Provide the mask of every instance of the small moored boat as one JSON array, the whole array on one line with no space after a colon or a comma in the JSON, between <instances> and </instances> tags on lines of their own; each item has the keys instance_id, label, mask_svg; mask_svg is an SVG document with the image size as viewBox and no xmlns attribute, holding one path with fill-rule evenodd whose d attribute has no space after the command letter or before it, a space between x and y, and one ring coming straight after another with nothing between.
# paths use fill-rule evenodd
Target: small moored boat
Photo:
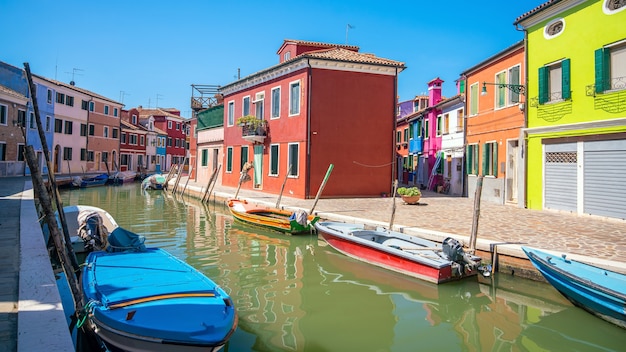
<instances>
[{"instance_id":1,"label":"small moored boat","mask_svg":"<svg viewBox=\"0 0 626 352\"><path fill-rule=\"evenodd\" d=\"M603 319L626 329L626 275L567 258L565 254L559 256L547 253L540 250L527 247L522 247L530 261L553 287L574 304Z\"/></svg>"},{"instance_id":2,"label":"small moored boat","mask_svg":"<svg viewBox=\"0 0 626 352\"><path fill-rule=\"evenodd\" d=\"M292 211L269 207L265 207L249 204L246 200L233 199L228 200L228 208L235 219L244 223L251 225L258 226L292 235L307 233L311 233L314 229L315 223L319 220L319 216L309 215L303 210Z\"/></svg>"},{"instance_id":3,"label":"small moored boat","mask_svg":"<svg viewBox=\"0 0 626 352\"><path fill-rule=\"evenodd\" d=\"M363 224L350 224L338 222L317 222L315 226L319 235L334 249L348 256L371 264L433 283L441 283L476 275L482 258L465 252L462 245L456 240L450 237L445 239L441 244L432 241L401 233L378 228L374 230L366 229Z\"/></svg>"},{"instance_id":4,"label":"small moored boat","mask_svg":"<svg viewBox=\"0 0 626 352\"><path fill-rule=\"evenodd\" d=\"M147 190L147 189L158 190L162 190L164 187L166 179L166 176L161 174L153 174L143 179L142 184L142 189Z\"/></svg>"},{"instance_id":5,"label":"small moored boat","mask_svg":"<svg viewBox=\"0 0 626 352\"><path fill-rule=\"evenodd\" d=\"M145 248L141 237L118 226L109 237L108 251L94 251L87 256L80 278L86 307L78 313L83 328L92 333L108 347L129 351L180 351L184 352L217 351L223 347L237 327L237 315L230 296L213 281L197 270L164 250L157 248Z\"/></svg>"},{"instance_id":6,"label":"small moored boat","mask_svg":"<svg viewBox=\"0 0 626 352\"><path fill-rule=\"evenodd\" d=\"M99 186L105 185L109 179L109 175L106 173L105 173L92 177L73 176L72 181L73 186L83 188Z\"/></svg>"},{"instance_id":7,"label":"small moored boat","mask_svg":"<svg viewBox=\"0 0 626 352\"><path fill-rule=\"evenodd\" d=\"M138 173L134 171L117 171L109 176L109 183L117 185L134 182L136 178Z\"/></svg>"}]
</instances>

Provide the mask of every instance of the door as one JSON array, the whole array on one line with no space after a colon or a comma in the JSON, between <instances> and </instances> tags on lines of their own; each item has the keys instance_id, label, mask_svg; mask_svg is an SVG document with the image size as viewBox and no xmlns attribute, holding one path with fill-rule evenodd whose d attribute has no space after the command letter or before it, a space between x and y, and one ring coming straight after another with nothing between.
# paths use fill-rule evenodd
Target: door
<instances>
[{"instance_id":1,"label":"door","mask_svg":"<svg viewBox=\"0 0 626 352\"><path fill-rule=\"evenodd\" d=\"M507 157L506 180L506 191L507 201L512 202L517 202L518 196L518 179L517 175L518 171L518 165L517 158L519 150L518 145L518 140L508 140Z\"/></svg>"},{"instance_id":2,"label":"door","mask_svg":"<svg viewBox=\"0 0 626 352\"><path fill-rule=\"evenodd\" d=\"M254 160L253 158L254 165L254 188L262 189L263 162L263 145L254 145Z\"/></svg>"}]
</instances>

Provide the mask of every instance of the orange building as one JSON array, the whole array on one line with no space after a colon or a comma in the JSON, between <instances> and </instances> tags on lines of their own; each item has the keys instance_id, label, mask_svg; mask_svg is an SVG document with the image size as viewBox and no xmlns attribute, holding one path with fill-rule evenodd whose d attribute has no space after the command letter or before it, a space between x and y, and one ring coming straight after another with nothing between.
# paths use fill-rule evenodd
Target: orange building
<instances>
[{"instance_id":1,"label":"orange building","mask_svg":"<svg viewBox=\"0 0 626 352\"><path fill-rule=\"evenodd\" d=\"M224 160L222 183L228 186L238 186L243 165L251 161L255 167L248 173L252 182L243 183L242 188L255 188L270 193L279 193L285 183L284 193L294 197L303 198L314 198L331 164L335 166L322 194L327 197L356 196L371 196L389 192L396 175L395 160L395 118L398 74L405 68L404 63L361 53L356 46L285 40L278 52L279 64L221 87L224 101Z\"/></svg>"},{"instance_id":2,"label":"orange building","mask_svg":"<svg viewBox=\"0 0 626 352\"><path fill-rule=\"evenodd\" d=\"M473 198L479 174L484 176L481 199L501 204L509 203L518 204L518 183L523 182L523 178L519 174L521 167L521 152L518 140L521 130L525 125L525 62L525 47L522 40L512 46L478 64L462 73L467 85L465 95L467 117L466 126L466 161L468 196Z\"/></svg>"}]
</instances>

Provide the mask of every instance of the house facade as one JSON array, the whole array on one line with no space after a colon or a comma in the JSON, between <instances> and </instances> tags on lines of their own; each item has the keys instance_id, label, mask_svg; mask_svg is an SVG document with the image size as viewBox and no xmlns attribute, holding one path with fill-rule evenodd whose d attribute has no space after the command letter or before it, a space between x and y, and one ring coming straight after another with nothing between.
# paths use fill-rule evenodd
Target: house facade
<instances>
[{"instance_id":1,"label":"house facade","mask_svg":"<svg viewBox=\"0 0 626 352\"><path fill-rule=\"evenodd\" d=\"M526 99L525 94L525 43L521 41L462 72L462 76L468 88L464 94L467 107L467 121L465 129L466 141L467 196L473 199L476 189L478 176L483 175L481 199L500 204L510 203L517 204L520 187L524 185L521 163L521 151L519 141L520 132L525 126Z\"/></svg>"},{"instance_id":2,"label":"house facade","mask_svg":"<svg viewBox=\"0 0 626 352\"><path fill-rule=\"evenodd\" d=\"M24 129L28 108L28 99L25 95L7 87L0 85L0 176L23 176L25 171L25 159L24 155L25 139Z\"/></svg>"},{"instance_id":3,"label":"house facade","mask_svg":"<svg viewBox=\"0 0 626 352\"><path fill-rule=\"evenodd\" d=\"M437 135L441 137L441 147L442 181L438 190L454 196L464 196L465 175L464 162L465 137L464 133L465 103L464 96L459 94L450 98L444 99L433 107L440 112L437 117Z\"/></svg>"},{"instance_id":4,"label":"house facade","mask_svg":"<svg viewBox=\"0 0 626 352\"><path fill-rule=\"evenodd\" d=\"M528 125L520 139L525 141L527 185L526 194L526 207L533 209L545 209L613 218L626 219L626 183L623 179L626 169L626 37L626 5L623 1L595 0L584 1L568 0L556 1L549 1L517 18L515 24L525 31L528 55Z\"/></svg>"},{"instance_id":5,"label":"house facade","mask_svg":"<svg viewBox=\"0 0 626 352\"><path fill-rule=\"evenodd\" d=\"M315 196L331 164L335 167L323 191L323 196L371 196L389 192L396 175L395 125L398 74L404 69L404 63L360 53L358 47L286 39L278 51L279 64L221 87L220 91L224 99L224 135L225 155L222 183L228 186L238 186L243 165L249 161L255 165L250 175L253 181L242 185L272 193L279 193L285 182L285 191L297 198L311 198ZM247 117L246 123L238 124L240 117Z\"/></svg>"},{"instance_id":6,"label":"house facade","mask_svg":"<svg viewBox=\"0 0 626 352\"><path fill-rule=\"evenodd\" d=\"M212 176L215 172L218 180L214 181L218 184L222 184L221 169L224 158L224 105L220 104L206 109L197 113L197 144L196 148L197 152L196 163L196 181L203 185L208 186Z\"/></svg>"},{"instance_id":7,"label":"house facade","mask_svg":"<svg viewBox=\"0 0 626 352\"><path fill-rule=\"evenodd\" d=\"M396 144L398 181L402 184L415 185L415 173L417 162L417 153L421 153L421 142L418 151L409 147L410 144L415 142L417 135L412 127L415 126L408 122L410 117L415 113L428 107L428 96L422 95L418 95L413 99L408 101L402 102L398 104L396 127Z\"/></svg>"},{"instance_id":8,"label":"house facade","mask_svg":"<svg viewBox=\"0 0 626 352\"><path fill-rule=\"evenodd\" d=\"M158 165L161 172L170 170L172 165L178 165L183 163L187 153L186 144L187 138L186 133L187 128L184 120L180 115L180 111L173 109L163 109L159 108L153 109L145 109L140 106L137 109L141 120L148 123L153 122L155 129L165 132L166 138L164 147L157 147L157 156L162 148L165 148L164 161Z\"/></svg>"},{"instance_id":9,"label":"house facade","mask_svg":"<svg viewBox=\"0 0 626 352\"><path fill-rule=\"evenodd\" d=\"M118 168L119 171L133 171L142 173L146 173L148 169L148 164L149 158L146 151L147 145L150 143L149 138L148 131L139 121L139 113L137 109L131 109L127 111L122 109L120 140L120 158Z\"/></svg>"}]
</instances>

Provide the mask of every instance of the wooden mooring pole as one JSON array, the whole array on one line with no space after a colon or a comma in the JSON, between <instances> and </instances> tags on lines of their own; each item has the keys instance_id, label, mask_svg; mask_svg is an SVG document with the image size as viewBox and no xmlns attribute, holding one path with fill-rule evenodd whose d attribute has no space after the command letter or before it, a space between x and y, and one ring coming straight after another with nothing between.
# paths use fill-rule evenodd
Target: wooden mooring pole
<instances>
[{"instance_id":1,"label":"wooden mooring pole","mask_svg":"<svg viewBox=\"0 0 626 352\"><path fill-rule=\"evenodd\" d=\"M480 215L480 205L481 197L483 182L483 177L484 176L480 175L477 180L474 201L474 211L471 231L469 249L471 253L474 253L476 249L477 234Z\"/></svg>"}]
</instances>

